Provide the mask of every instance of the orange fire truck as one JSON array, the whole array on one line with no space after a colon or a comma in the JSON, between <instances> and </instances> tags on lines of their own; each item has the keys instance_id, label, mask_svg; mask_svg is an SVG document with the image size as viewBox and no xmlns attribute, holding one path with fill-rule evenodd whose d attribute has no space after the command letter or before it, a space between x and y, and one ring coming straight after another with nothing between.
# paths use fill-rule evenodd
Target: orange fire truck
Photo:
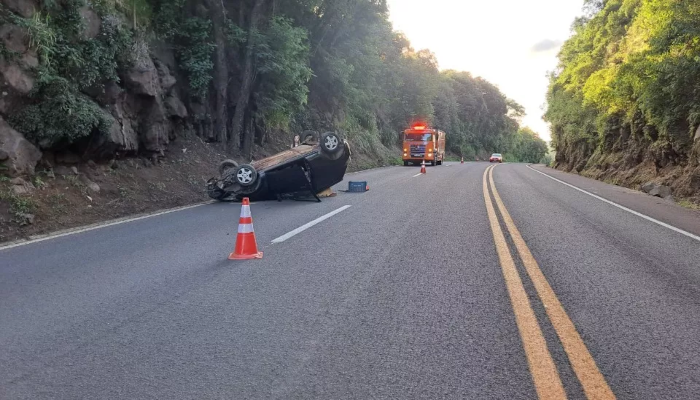
<instances>
[{"instance_id":1,"label":"orange fire truck","mask_svg":"<svg viewBox=\"0 0 700 400\"><path fill-rule=\"evenodd\" d=\"M434 166L441 165L445 157L445 132L437 129L433 129L424 123L414 123L410 128L405 130L403 134L403 158L404 166L411 164L420 164L424 161Z\"/></svg>"}]
</instances>

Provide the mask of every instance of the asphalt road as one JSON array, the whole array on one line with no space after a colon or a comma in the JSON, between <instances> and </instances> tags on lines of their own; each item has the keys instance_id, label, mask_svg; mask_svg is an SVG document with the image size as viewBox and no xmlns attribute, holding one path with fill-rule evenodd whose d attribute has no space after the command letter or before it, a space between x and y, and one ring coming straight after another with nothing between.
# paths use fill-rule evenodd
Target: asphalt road
<instances>
[{"instance_id":1,"label":"asphalt road","mask_svg":"<svg viewBox=\"0 0 700 400\"><path fill-rule=\"evenodd\" d=\"M0 250L0 399L346 399L402 398L497 399L530 399L564 390L568 398L695 399L700 391L700 215L660 199L540 167L504 164L492 169L496 191L484 178L489 163L448 163L417 177L418 168L391 167L347 175L347 180L368 180L371 190L362 194L341 193L318 204L310 202L256 203L251 206L256 236L264 258L250 261L227 261L235 241L240 205L218 203ZM345 210L280 243L271 241L348 204ZM601 197L593 197L548 177L544 173Z\"/></svg>"}]
</instances>

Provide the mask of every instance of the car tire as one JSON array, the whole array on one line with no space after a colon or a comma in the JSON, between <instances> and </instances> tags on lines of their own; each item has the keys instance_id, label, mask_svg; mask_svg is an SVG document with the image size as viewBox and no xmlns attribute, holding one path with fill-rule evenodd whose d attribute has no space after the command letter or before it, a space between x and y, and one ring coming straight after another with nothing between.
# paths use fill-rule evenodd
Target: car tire
<instances>
[{"instance_id":1,"label":"car tire","mask_svg":"<svg viewBox=\"0 0 700 400\"><path fill-rule=\"evenodd\" d=\"M318 143L319 137L318 133L314 131L304 131L301 136L302 140L301 139L301 144L309 145L313 145L317 143Z\"/></svg>"},{"instance_id":2,"label":"car tire","mask_svg":"<svg viewBox=\"0 0 700 400\"><path fill-rule=\"evenodd\" d=\"M404 166L409 166L409 162L407 161L405 161L403 162Z\"/></svg>"},{"instance_id":3,"label":"car tire","mask_svg":"<svg viewBox=\"0 0 700 400\"><path fill-rule=\"evenodd\" d=\"M239 184L244 187L248 187L254 185L258 179L258 174L256 170L253 166L248 164L245 164L238 167L235 173L235 181Z\"/></svg>"},{"instance_id":4,"label":"car tire","mask_svg":"<svg viewBox=\"0 0 700 400\"><path fill-rule=\"evenodd\" d=\"M340 158L343 154L344 148L344 144L342 140L339 135L334 132L326 132L321 135L319 144L321 152L325 157L331 160L336 160Z\"/></svg>"},{"instance_id":5,"label":"car tire","mask_svg":"<svg viewBox=\"0 0 700 400\"><path fill-rule=\"evenodd\" d=\"M237 162L233 160L229 159L226 159L219 164L218 169L220 176L224 176L227 171L231 169L237 169L239 166Z\"/></svg>"}]
</instances>

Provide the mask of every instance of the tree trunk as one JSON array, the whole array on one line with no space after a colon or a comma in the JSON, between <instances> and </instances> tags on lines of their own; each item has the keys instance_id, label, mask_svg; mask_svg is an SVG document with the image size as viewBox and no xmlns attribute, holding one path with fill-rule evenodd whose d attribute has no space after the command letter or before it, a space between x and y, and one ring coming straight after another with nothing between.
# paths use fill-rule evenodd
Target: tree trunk
<instances>
[{"instance_id":1,"label":"tree trunk","mask_svg":"<svg viewBox=\"0 0 700 400\"><path fill-rule=\"evenodd\" d=\"M252 160L252 153L253 143L255 134L254 123L253 125L254 117L249 112L247 118L244 118L245 126L246 126L245 133L243 140L243 155L246 160Z\"/></svg>"},{"instance_id":2,"label":"tree trunk","mask_svg":"<svg viewBox=\"0 0 700 400\"><path fill-rule=\"evenodd\" d=\"M239 18L238 25L242 30L245 25L245 10L246 9L244 4L240 4L239 13Z\"/></svg>"},{"instance_id":3,"label":"tree trunk","mask_svg":"<svg viewBox=\"0 0 700 400\"><path fill-rule=\"evenodd\" d=\"M213 82L215 98L214 99L214 139L224 147L227 140L227 122L228 118L227 113L227 86L229 74L227 63L226 51L225 20L226 22L225 11L222 3L218 0L206 0L206 4L209 9L213 24L214 39L216 45L214 61L214 77Z\"/></svg>"},{"instance_id":4,"label":"tree trunk","mask_svg":"<svg viewBox=\"0 0 700 400\"><path fill-rule=\"evenodd\" d=\"M239 148L244 119L251 93L252 84L254 79L254 63L255 33L265 0L255 0L250 16L248 31L248 39L246 47L240 90L234 113L232 124L232 129L229 146L231 151L235 151Z\"/></svg>"}]
</instances>

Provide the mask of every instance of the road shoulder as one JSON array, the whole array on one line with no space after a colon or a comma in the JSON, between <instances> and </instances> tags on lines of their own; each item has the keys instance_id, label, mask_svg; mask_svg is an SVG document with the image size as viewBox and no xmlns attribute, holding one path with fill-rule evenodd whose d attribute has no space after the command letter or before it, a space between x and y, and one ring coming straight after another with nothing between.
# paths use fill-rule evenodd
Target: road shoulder
<instances>
[{"instance_id":1,"label":"road shoulder","mask_svg":"<svg viewBox=\"0 0 700 400\"><path fill-rule=\"evenodd\" d=\"M612 185L582 176L560 171L540 165L528 165L530 169L567 183L587 192L666 224L700 237L700 212L684 208L672 201L650 196L639 191ZM564 185L560 183L562 190L574 190ZM602 200L591 198L591 201L600 201Z\"/></svg>"}]
</instances>

